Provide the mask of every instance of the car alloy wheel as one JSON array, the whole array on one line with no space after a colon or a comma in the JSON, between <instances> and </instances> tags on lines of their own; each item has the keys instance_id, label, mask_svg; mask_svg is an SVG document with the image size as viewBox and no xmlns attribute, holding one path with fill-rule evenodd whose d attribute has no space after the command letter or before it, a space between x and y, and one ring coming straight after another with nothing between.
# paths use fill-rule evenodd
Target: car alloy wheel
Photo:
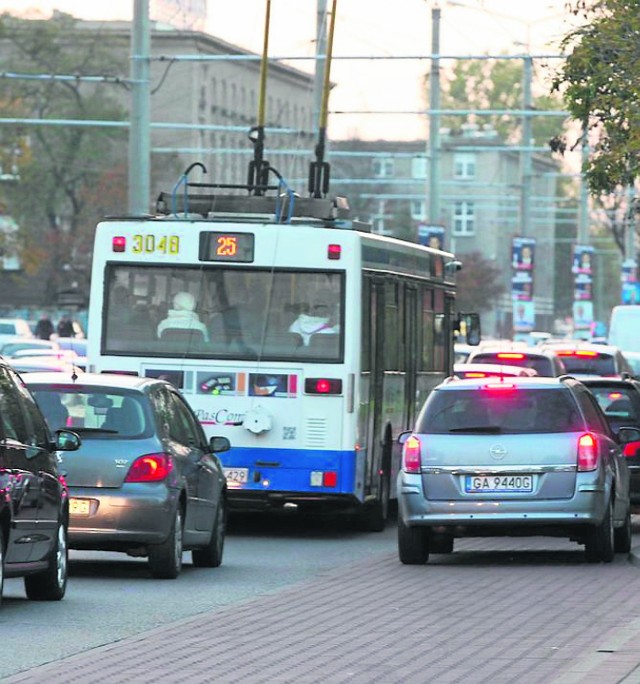
<instances>
[{"instance_id":1,"label":"car alloy wheel","mask_svg":"<svg viewBox=\"0 0 640 684\"><path fill-rule=\"evenodd\" d=\"M36 574L25 576L24 580L27 597L31 600L44 600L49 601L60 600L65 596L68 574L68 553L67 530L66 522L62 520L58 523L58 527L55 537L55 543L50 556L47 569Z\"/></svg>"}]
</instances>

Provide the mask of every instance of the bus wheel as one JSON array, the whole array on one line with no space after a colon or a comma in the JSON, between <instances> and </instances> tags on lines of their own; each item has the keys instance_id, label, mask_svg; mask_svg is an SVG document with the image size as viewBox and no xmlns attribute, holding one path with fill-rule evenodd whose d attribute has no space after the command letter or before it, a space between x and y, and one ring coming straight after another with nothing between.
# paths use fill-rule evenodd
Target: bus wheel
<instances>
[{"instance_id":1,"label":"bus wheel","mask_svg":"<svg viewBox=\"0 0 640 684\"><path fill-rule=\"evenodd\" d=\"M390 489L390 473L386 467L380 477L379 491L378 498L374 501L366 503L361 513L361 529L373 532L382 532L385 528L389 513Z\"/></svg>"}]
</instances>

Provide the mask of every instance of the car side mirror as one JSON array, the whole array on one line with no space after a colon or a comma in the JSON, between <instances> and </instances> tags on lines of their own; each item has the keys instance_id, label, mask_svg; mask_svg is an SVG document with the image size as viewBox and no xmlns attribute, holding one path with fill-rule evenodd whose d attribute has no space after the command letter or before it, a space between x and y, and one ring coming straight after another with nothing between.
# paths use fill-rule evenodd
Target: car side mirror
<instances>
[{"instance_id":1,"label":"car side mirror","mask_svg":"<svg viewBox=\"0 0 640 684\"><path fill-rule=\"evenodd\" d=\"M212 453L219 453L227 451L231 448L228 438L221 436L212 436L209 441L209 448Z\"/></svg>"},{"instance_id":2,"label":"car side mirror","mask_svg":"<svg viewBox=\"0 0 640 684\"><path fill-rule=\"evenodd\" d=\"M70 430L60 429L55 431L55 449L62 451L76 451L81 445L81 440L78 434Z\"/></svg>"},{"instance_id":3,"label":"car side mirror","mask_svg":"<svg viewBox=\"0 0 640 684\"><path fill-rule=\"evenodd\" d=\"M628 444L628 443L640 441L640 429L633 427L622 427L618 430L617 437L620 444Z\"/></svg>"}]
</instances>

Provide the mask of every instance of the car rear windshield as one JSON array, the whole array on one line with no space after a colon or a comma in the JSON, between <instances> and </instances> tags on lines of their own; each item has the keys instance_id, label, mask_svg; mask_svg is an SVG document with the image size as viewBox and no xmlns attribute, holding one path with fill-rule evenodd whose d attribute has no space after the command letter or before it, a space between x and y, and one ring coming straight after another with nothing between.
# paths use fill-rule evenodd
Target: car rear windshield
<instances>
[{"instance_id":1,"label":"car rear windshield","mask_svg":"<svg viewBox=\"0 0 640 684\"><path fill-rule=\"evenodd\" d=\"M609 354L596 353L592 355L572 354L562 355L561 358L565 366L568 373L578 374L599 375L603 376L616 374L616 370L614 357Z\"/></svg>"},{"instance_id":2,"label":"car rear windshield","mask_svg":"<svg viewBox=\"0 0 640 684\"><path fill-rule=\"evenodd\" d=\"M589 385L589 389L594 396L603 410L611 427L616 431L623 426L634 427L640 427L640 393L632 387L608 386L593 386Z\"/></svg>"},{"instance_id":3,"label":"car rear windshield","mask_svg":"<svg viewBox=\"0 0 640 684\"><path fill-rule=\"evenodd\" d=\"M497 382L497 388L449 390L435 390L431 394L417 421L416 432L421 433L441 434L470 432L503 434L522 433L552 433L582 430L582 419L572 395L568 389L562 387L545 389L514 388L506 382L502 388Z\"/></svg>"},{"instance_id":4,"label":"car rear windshield","mask_svg":"<svg viewBox=\"0 0 640 684\"><path fill-rule=\"evenodd\" d=\"M151 422L147 414L145 398L141 395L129 393L125 394L112 389L75 385L67 388L62 386L50 387L31 386L30 388L52 431L62 428L67 428L78 432L83 438L118 439L148 436L151 429Z\"/></svg>"},{"instance_id":5,"label":"car rear windshield","mask_svg":"<svg viewBox=\"0 0 640 684\"><path fill-rule=\"evenodd\" d=\"M539 376L551 377L555 375L551 360L542 356L533 356L519 353L507 354L496 352L491 353L487 352L474 355L473 359L473 363L484 363L523 367L534 369Z\"/></svg>"}]
</instances>

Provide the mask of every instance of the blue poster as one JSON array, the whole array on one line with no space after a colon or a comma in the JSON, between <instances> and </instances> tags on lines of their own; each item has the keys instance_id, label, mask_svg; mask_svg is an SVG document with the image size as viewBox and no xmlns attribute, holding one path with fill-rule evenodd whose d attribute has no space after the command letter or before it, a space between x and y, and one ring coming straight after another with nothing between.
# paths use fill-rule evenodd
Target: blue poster
<instances>
[{"instance_id":1,"label":"blue poster","mask_svg":"<svg viewBox=\"0 0 640 684\"><path fill-rule=\"evenodd\" d=\"M422 245L432 247L436 249L444 249L445 237L445 230L443 226L435 225L430 225L422 223L418 227L418 243Z\"/></svg>"}]
</instances>

